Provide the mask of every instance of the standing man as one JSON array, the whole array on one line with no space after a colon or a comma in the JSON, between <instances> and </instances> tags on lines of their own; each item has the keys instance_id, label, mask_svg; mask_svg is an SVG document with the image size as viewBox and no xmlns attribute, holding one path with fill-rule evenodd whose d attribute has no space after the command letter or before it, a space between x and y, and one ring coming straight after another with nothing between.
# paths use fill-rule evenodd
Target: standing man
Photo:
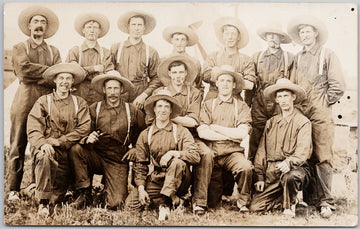
<instances>
[{"instance_id":1,"label":"standing man","mask_svg":"<svg viewBox=\"0 0 360 229\"><path fill-rule=\"evenodd\" d=\"M200 113L200 125L197 129L200 138L205 141L213 153L213 158L202 165L204 169L200 171L203 175L199 174L198 176L205 176L205 173L211 174L211 181L207 188L201 190L208 199L208 205L211 207L215 206L221 199L223 189L222 174L223 169L231 173L238 186L240 197L237 201L237 205L240 211L248 211L247 205L250 203L250 190L252 179L252 171L253 167L250 161L247 160L244 154L244 148L239 145L248 135L251 129L251 120L250 111L246 103L232 95L235 93L240 93L245 84L240 74L234 71L232 67L228 65L224 65L220 67L214 67L212 71L211 78L212 82L216 82L219 92L217 97L205 101Z\"/></svg>"},{"instance_id":2,"label":"standing man","mask_svg":"<svg viewBox=\"0 0 360 229\"><path fill-rule=\"evenodd\" d=\"M69 154L70 162L72 166L75 178L75 188L80 191L80 196L70 205L76 208L83 208L91 203L91 175L96 174L103 174L105 182L106 203L110 209L116 209L122 206L124 201L127 196L128 168L128 164L123 162L122 158L129 149L130 144L135 145L138 135L145 127L143 113L134 106L125 102L121 98L121 94L125 92L131 91L134 87L130 81L123 77L116 71L110 71L105 74L97 76L92 80L92 86L97 92L105 95L106 100L95 103L90 106L90 114L92 122L91 133L78 144L74 146L74 150Z\"/></svg>"},{"instance_id":3,"label":"standing man","mask_svg":"<svg viewBox=\"0 0 360 229\"><path fill-rule=\"evenodd\" d=\"M154 89L155 89L162 85L157 76L157 70L159 62L159 56L156 50L142 41L142 36L151 32L156 27L156 19L150 14L139 11L130 11L119 17L118 24L119 29L123 32L129 34L128 40L112 45L111 49L112 61L117 71L123 76L130 80L135 86L134 90L129 92L127 101L133 103L137 108L142 109L146 99L153 93Z\"/></svg>"},{"instance_id":4,"label":"standing man","mask_svg":"<svg viewBox=\"0 0 360 229\"><path fill-rule=\"evenodd\" d=\"M334 200L331 194L331 189L333 169L332 166L334 134L334 124L332 118L332 111L331 106L344 95L345 85L340 63L335 53L323 46L327 39L327 30L324 24L318 19L312 16L303 16L293 19L288 26L288 33L296 43L303 45L303 49L295 57L295 66L290 79L295 83L303 87L306 91L307 99L301 104L305 114L312 124L312 135L314 151L310 160L310 164L314 170L314 179L311 184L309 190L304 192L304 199L306 199L306 193L311 194L310 202L320 208L321 217L328 218L331 216L334 209Z\"/></svg>"},{"instance_id":5,"label":"standing man","mask_svg":"<svg viewBox=\"0 0 360 229\"><path fill-rule=\"evenodd\" d=\"M110 50L100 46L97 40L106 35L109 29L109 22L106 16L96 13L86 13L78 16L75 21L75 29L79 34L85 38L85 40L81 46L75 46L69 50L68 56L65 62L75 62L81 65L87 73L85 80L77 86L73 94L78 95L85 99L88 103L90 105L96 102L103 100L103 95L94 90L91 85L91 80L96 76L104 73L114 68L111 59Z\"/></svg>"},{"instance_id":6,"label":"standing man","mask_svg":"<svg viewBox=\"0 0 360 229\"><path fill-rule=\"evenodd\" d=\"M310 170L307 161L310 157L312 153L311 122L293 105L304 100L306 96L304 89L287 79L282 78L277 80L276 84L267 87L264 91L266 98L280 105L281 113L271 118L267 121L264 133L255 157L255 188L257 192L253 197L250 207L250 211L259 211L270 210L280 203L284 209L283 214L290 217L295 217L296 199L298 192L302 190L308 185L310 177Z\"/></svg>"},{"instance_id":7,"label":"standing man","mask_svg":"<svg viewBox=\"0 0 360 229\"><path fill-rule=\"evenodd\" d=\"M239 52L238 50L246 46L248 42L248 33L246 28L242 22L238 19L233 17L225 17L217 19L214 25L215 32L218 39L224 46L224 48L209 55L204 63L203 76L204 81L210 84L209 91L204 99L217 98L218 90L214 82L211 81L211 74L212 70L215 66L230 65L244 81L244 90L251 90L255 87L256 80L254 63L252 62L251 58L246 55ZM235 95L240 98L240 93Z\"/></svg>"},{"instance_id":8,"label":"standing man","mask_svg":"<svg viewBox=\"0 0 360 229\"><path fill-rule=\"evenodd\" d=\"M15 202L19 201L19 192L23 175L23 171L25 155L25 151L27 143L26 124L27 126L27 117L36 100L41 96L51 92L51 86L43 79L43 74L46 69L55 64L61 62L60 54L57 48L47 43L43 40L54 35L58 29L59 23L58 19L54 12L47 8L39 6L32 6L22 11L19 16L18 20L18 24L22 32L27 35L29 39L14 46L12 52L13 53L12 60L15 75L18 77L20 83L16 93L12 104L10 113L11 119L9 163L9 172L10 193L8 197L8 201ZM36 181L32 175L32 184Z\"/></svg>"},{"instance_id":9,"label":"standing man","mask_svg":"<svg viewBox=\"0 0 360 229\"><path fill-rule=\"evenodd\" d=\"M281 30L281 26L274 23L271 26L259 28L256 33L268 44L268 48L263 51L255 53L252 58L255 66L257 77L256 88L253 97L247 98L250 93L246 94L246 101L251 101L251 112L253 124L250 139L249 160L253 162L256 152L258 146L267 120L279 113L279 109L277 105L268 99L265 99L264 94L264 89L274 84L280 78L290 78L290 73L293 63L293 54L286 51L282 50L280 44L286 44L292 42L289 36Z\"/></svg>"},{"instance_id":10,"label":"standing man","mask_svg":"<svg viewBox=\"0 0 360 229\"><path fill-rule=\"evenodd\" d=\"M65 194L71 180L68 154L74 144L88 134L90 130L90 117L86 101L80 97L69 94L71 87L78 84L84 80L86 74L80 65L73 63L59 63L47 69L44 73L44 78L51 84L55 84L56 88L54 92L43 96L38 99L29 113L27 125L27 131L29 142L34 152L35 172L36 187L35 196L40 202L38 213L40 215L48 216L49 212L48 205L50 200L56 200L61 196Z\"/></svg>"}]
</instances>

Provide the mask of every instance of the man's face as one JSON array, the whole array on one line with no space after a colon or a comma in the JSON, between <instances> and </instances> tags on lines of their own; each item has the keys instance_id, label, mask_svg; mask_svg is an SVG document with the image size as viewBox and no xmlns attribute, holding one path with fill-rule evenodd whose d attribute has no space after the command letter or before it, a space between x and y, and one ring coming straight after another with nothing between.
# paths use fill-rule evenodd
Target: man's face
<instances>
[{"instance_id":1,"label":"man's face","mask_svg":"<svg viewBox=\"0 0 360 229\"><path fill-rule=\"evenodd\" d=\"M294 94L290 91L278 91L280 92L276 92L276 96L275 99L276 103L278 103L282 111L288 111L292 109L294 105L293 106L295 99L296 101L296 95Z\"/></svg>"},{"instance_id":2,"label":"man's face","mask_svg":"<svg viewBox=\"0 0 360 229\"><path fill-rule=\"evenodd\" d=\"M311 26L308 25L303 27L299 30L299 36L302 42L305 46L309 46L316 43L317 35L318 37L318 32L314 30L315 29Z\"/></svg>"},{"instance_id":3,"label":"man's face","mask_svg":"<svg viewBox=\"0 0 360 229\"><path fill-rule=\"evenodd\" d=\"M176 33L178 34L173 34L172 39L171 37L171 42L173 46L177 53L184 53L187 45L188 44L188 40L185 34Z\"/></svg>"},{"instance_id":4,"label":"man's face","mask_svg":"<svg viewBox=\"0 0 360 229\"><path fill-rule=\"evenodd\" d=\"M228 25L223 27L223 38L225 45L225 47L231 48L236 47L237 43L240 39L240 34L238 30L234 27L232 26L228 26Z\"/></svg>"},{"instance_id":5,"label":"man's face","mask_svg":"<svg viewBox=\"0 0 360 229\"><path fill-rule=\"evenodd\" d=\"M219 93L219 94L223 96L227 96L232 94L233 88L235 88L236 84L232 75L228 74L223 74L219 76L216 82L216 86L218 87Z\"/></svg>"},{"instance_id":6,"label":"man's face","mask_svg":"<svg viewBox=\"0 0 360 229\"><path fill-rule=\"evenodd\" d=\"M187 70L186 72L185 67L182 63L182 65L171 67L170 71L168 71L168 74L171 79L172 84L178 86L180 86L184 84L185 79L187 75Z\"/></svg>"},{"instance_id":7,"label":"man's face","mask_svg":"<svg viewBox=\"0 0 360 229\"><path fill-rule=\"evenodd\" d=\"M122 91L122 86L120 82L116 80L110 80L106 82L103 88L104 94L105 92L107 102L111 104L115 104L120 100L120 96Z\"/></svg>"},{"instance_id":8,"label":"man's face","mask_svg":"<svg viewBox=\"0 0 360 229\"><path fill-rule=\"evenodd\" d=\"M170 115L172 111L171 107L171 103L169 101L165 100L158 100L155 105L154 108L154 112L157 120L162 121L167 121L169 118L170 120Z\"/></svg>"},{"instance_id":9,"label":"man's face","mask_svg":"<svg viewBox=\"0 0 360 229\"><path fill-rule=\"evenodd\" d=\"M130 37L135 38L141 38L144 33L145 29L145 24L143 19L139 17L134 17L130 19L129 24L129 33Z\"/></svg>"},{"instance_id":10,"label":"man's face","mask_svg":"<svg viewBox=\"0 0 360 229\"><path fill-rule=\"evenodd\" d=\"M62 93L64 93L69 92L74 82L74 80L72 74L68 73L60 73L55 77L54 81L56 85L56 91Z\"/></svg>"},{"instance_id":11,"label":"man's face","mask_svg":"<svg viewBox=\"0 0 360 229\"><path fill-rule=\"evenodd\" d=\"M44 17L40 15L36 15L32 17L28 25L28 27L30 31L31 36L36 39L36 38L43 37L44 34L47 28L47 19Z\"/></svg>"},{"instance_id":12,"label":"man's face","mask_svg":"<svg viewBox=\"0 0 360 229\"><path fill-rule=\"evenodd\" d=\"M83 33L85 38L90 41L96 41L101 33L100 24L94 21L90 21L85 24L82 30Z\"/></svg>"},{"instance_id":13,"label":"man's face","mask_svg":"<svg viewBox=\"0 0 360 229\"><path fill-rule=\"evenodd\" d=\"M270 48L276 49L280 48L280 44L281 38L279 34L271 33L266 33L265 38L267 43Z\"/></svg>"}]
</instances>

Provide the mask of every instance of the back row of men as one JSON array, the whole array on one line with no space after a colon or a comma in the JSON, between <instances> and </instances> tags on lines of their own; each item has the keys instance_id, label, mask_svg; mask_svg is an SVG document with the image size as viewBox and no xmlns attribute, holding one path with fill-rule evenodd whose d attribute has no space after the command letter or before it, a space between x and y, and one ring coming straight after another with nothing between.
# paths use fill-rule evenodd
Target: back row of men
<instances>
[{"instance_id":1,"label":"back row of men","mask_svg":"<svg viewBox=\"0 0 360 229\"><path fill-rule=\"evenodd\" d=\"M128 40L113 45L109 51L98 44L97 39L108 33L109 23L106 17L97 13L79 15L75 22L75 30L85 38L84 44L71 48L65 63L61 63L59 50L43 41L55 34L59 25L57 17L52 11L44 7L34 6L23 10L18 19L20 30L31 38L14 46L12 59L15 73L20 82L11 109L11 138L9 174L10 192L8 201L18 200L23 171L25 148L29 139L35 163L33 179L36 197L40 199L39 212L47 214L49 201L55 196L58 201L67 189L69 172L74 175L74 186L80 193L73 206L82 206L90 201L91 191L90 174L100 173L104 175L107 205L114 209L124 203L131 207L144 206L149 198L160 208L159 219L166 219L171 205L177 205L192 183L192 210L197 214L203 214L208 206L215 206L221 199L224 171L231 172L231 176L238 185L240 196L237 205L241 211L269 210L280 202L286 215L295 216L296 192L307 188L305 200L319 207L322 217L329 217L334 209L334 201L331 192L332 168L331 164L334 133L331 105L337 102L344 93L345 85L339 61L332 51L321 46L327 41L327 30L321 21L310 16L294 18L288 25L289 36L276 26L258 29L258 35L268 43L268 49L257 53L251 58L239 52L248 42L247 30L238 18L227 17L218 19L214 25L217 37L224 48L206 57L202 72L200 62L186 54L185 47L198 44L198 36L190 28L179 26L169 26L163 32L163 37L175 47L171 54L160 60L157 51L142 41L142 36L151 32L156 24L155 18L148 13L132 11L119 17L118 28L129 35ZM128 195L127 188L128 160L135 161L133 182L138 187ZM293 40L305 47L295 56L281 49L280 45ZM250 150L247 159L241 144L250 132ZM203 102L203 92L202 81L211 84ZM154 168L147 179L148 165L151 161ZM239 94L245 89L245 103ZM252 193L253 176L256 192ZM128 150L131 143L135 148ZM193 165L192 174L188 168Z\"/></svg>"}]
</instances>

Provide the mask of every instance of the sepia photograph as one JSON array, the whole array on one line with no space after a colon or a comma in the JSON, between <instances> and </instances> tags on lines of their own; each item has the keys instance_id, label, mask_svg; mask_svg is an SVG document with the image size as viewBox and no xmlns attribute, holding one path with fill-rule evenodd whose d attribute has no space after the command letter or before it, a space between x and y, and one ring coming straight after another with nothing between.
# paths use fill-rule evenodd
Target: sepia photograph
<instances>
[{"instance_id":1,"label":"sepia photograph","mask_svg":"<svg viewBox=\"0 0 360 229\"><path fill-rule=\"evenodd\" d=\"M10 226L217 226L276 227L350 227L358 225L358 9L357 3L213 2L95 2L34 1L30 2L4 2L3 8L3 82L4 224Z\"/></svg>"}]
</instances>

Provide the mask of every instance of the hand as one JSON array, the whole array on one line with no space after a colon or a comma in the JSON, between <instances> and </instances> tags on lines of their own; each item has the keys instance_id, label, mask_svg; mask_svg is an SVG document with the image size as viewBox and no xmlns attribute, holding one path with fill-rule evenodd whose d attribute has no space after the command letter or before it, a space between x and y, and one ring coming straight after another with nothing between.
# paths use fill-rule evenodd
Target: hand
<instances>
[{"instance_id":1,"label":"hand","mask_svg":"<svg viewBox=\"0 0 360 229\"><path fill-rule=\"evenodd\" d=\"M55 151L51 144L45 143L47 144L42 145L40 148L41 151L45 153L48 157L53 157L53 156L55 153Z\"/></svg>"},{"instance_id":2,"label":"hand","mask_svg":"<svg viewBox=\"0 0 360 229\"><path fill-rule=\"evenodd\" d=\"M133 149L128 150L128 152L123 156L122 161L125 162L132 162L136 161L136 152L137 152L135 148L131 148Z\"/></svg>"},{"instance_id":3,"label":"hand","mask_svg":"<svg viewBox=\"0 0 360 229\"><path fill-rule=\"evenodd\" d=\"M104 71L104 66L101 64L97 65L95 65L94 68L95 72L98 72L103 73Z\"/></svg>"},{"instance_id":4,"label":"hand","mask_svg":"<svg viewBox=\"0 0 360 229\"><path fill-rule=\"evenodd\" d=\"M171 150L169 151L162 156L160 160L160 166L163 167L167 167L170 160L174 157L180 158L179 157L180 155L178 151Z\"/></svg>"},{"instance_id":5,"label":"hand","mask_svg":"<svg viewBox=\"0 0 360 229\"><path fill-rule=\"evenodd\" d=\"M100 139L98 139L99 137L100 136L104 134L100 133L100 131L93 131L88 137L86 140L87 145L88 144L91 144L96 142Z\"/></svg>"},{"instance_id":6,"label":"hand","mask_svg":"<svg viewBox=\"0 0 360 229\"><path fill-rule=\"evenodd\" d=\"M254 87L254 83L251 81L244 79L244 90L252 90Z\"/></svg>"},{"instance_id":7,"label":"hand","mask_svg":"<svg viewBox=\"0 0 360 229\"><path fill-rule=\"evenodd\" d=\"M55 139L51 137L50 136L47 140L48 144L52 145L53 146L60 146L60 141L59 143L58 139Z\"/></svg>"},{"instance_id":8,"label":"hand","mask_svg":"<svg viewBox=\"0 0 360 229\"><path fill-rule=\"evenodd\" d=\"M259 181L254 184L256 191L261 192L263 192L264 188L264 183L265 185L264 181Z\"/></svg>"},{"instance_id":9,"label":"hand","mask_svg":"<svg viewBox=\"0 0 360 229\"><path fill-rule=\"evenodd\" d=\"M281 172L285 174L286 173L290 171L290 169L288 165L285 161L282 161L282 162L276 165L275 168L279 169Z\"/></svg>"},{"instance_id":10,"label":"hand","mask_svg":"<svg viewBox=\"0 0 360 229\"><path fill-rule=\"evenodd\" d=\"M134 105L139 109L143 109L144 103L147 97L148 97L146 93L143 93L139 95L133 102Z\"/></svg>"},{"instance_id":11,"label":"hand","mask_svg":"<svg viewBox=\"0 0 360 229\"><path fill-rule=\"evenodd\" d=\"M139 185L141 186L138 186L139 198L139 202L140 200L141 205L145 205L149 203L150 201L150 199L148 193L144 190L144 186L143 185Z\"/></svg>"}]
</instances>

